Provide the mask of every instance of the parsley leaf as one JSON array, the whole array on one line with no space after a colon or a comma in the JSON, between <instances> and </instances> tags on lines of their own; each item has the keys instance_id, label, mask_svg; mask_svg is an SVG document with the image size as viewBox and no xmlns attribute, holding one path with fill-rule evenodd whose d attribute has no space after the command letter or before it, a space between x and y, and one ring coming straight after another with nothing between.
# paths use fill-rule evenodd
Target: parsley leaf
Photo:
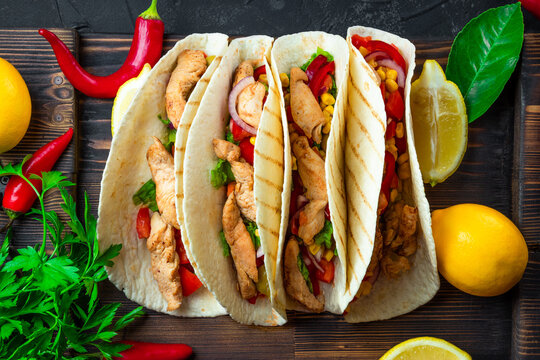
<instances>
[{"instance_id":1,"label":"parsley leaf","mask_svg":"<svg viewBox=\"0 0 540 360\"><path fill-rule=\"evenodd\" d=\"M156 200L156 186L154 181L151 179L146 182L146 183L142 185L140 189L133 195L132 200L134 205L138 205L142 204L146 206L154 212L158 211L158 208Z\"/></svg>"},{"instance_id":2,"label":"parsley leaf","mask_svg":"<svg viewBox=\"0 0 540 360\"><path fill-rule=\"evenodd\" d=\"M298 267L304 278L311 293L313 293L313 286L310 277L309 272L301 256L301 254L299 254L297 258L297 263Z\"/></svg>"},{"instance_id":3,"label":"parsley leaf","mask_svg":"<svg viewBox=\"0 0 540 360\"><path fill-rule=\"evenodd\" d=\"M235 180L235 178L232 172L230 164L227 160L219 159L216 165L211 171L210 177L211 183L214 188L218 188Z\"/></svg>"}]
</instances>

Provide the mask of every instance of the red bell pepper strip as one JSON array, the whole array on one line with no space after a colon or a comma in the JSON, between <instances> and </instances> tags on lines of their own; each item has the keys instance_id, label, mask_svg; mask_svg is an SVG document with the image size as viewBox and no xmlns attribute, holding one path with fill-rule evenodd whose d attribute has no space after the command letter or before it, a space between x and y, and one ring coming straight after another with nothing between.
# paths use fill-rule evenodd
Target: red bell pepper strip
<instances>
[{"instance_id":1,"label":"red bell pepper strip","mask_svg":"<svg viewBox=\"0 0 540 360\"><path fill-rule=\"evenodd\" d=\"M257 82L261 74L266 74L266 69L265 65L262 65L260 66L254 70L254 74L253 74L255 82L256 80Z\"/></svg>"},{"instance_id":2,"label":"red bell pepper strip","mask_svg":"<svg viewBox=\"0 0 540 360\"><path fill-rule=\"evenodd\" d=\"M251 135L251 134L240 127L240 126L236 124L236 122L231 119L229 125L231 132L233 136L234 140L239 142L243 140L244 138L252 136Z\"/></svg>"},{"instance_id":3,"label":"red bell pepper strip","mask_svg":"<svg viewBox=\"0 0 540 360\"><path fill-rule=\"evenodd\" d=\"M393 120L388 124L387 129L385 135L385 139L388 140L395 136L396 134L397 121Z\"/></svg>"},{"instance_id":4,"label":"red bell pepper strip","mask_svg":"<svg viewBox=\"0 0 540 360\"><path fill-rule=\"evenodd\" d=\"M388 98L385 102L385 109L388 116L400 121L403 117L405 108L403 99L401 95L398 91L393 91L395 92L390 93Z\"/></svg>"},{"instance_id":5,"label":"red bell pepper strip","mask_svg":"<svg viewBox=\"0 0 540 360\"><path fill-rule=\"evenodd\" d=\"M187 297L200 288L202 284L198 277L185 266L180 266L180 275L182 287L182 292L183 296Z\"/></svg>"},{"instance_id":6,"label":"red bell pepper strip","mask_svg":"<svg viewBox=\"0 0 540 360\"><path fill-rule=\"evenodd\" d=\"M320 95L322 95L321 91L323 84L323 82L327 74L334 73L335 71L335 62L333 61L324 66L317 72L309 83L310 88L317 100Z\"/></svg>"},{"instance_id":7,"label":"red bell pepper strip","mask_svg":"<svg viewBox=\"0 0 540 360\"><path fill-rule=\"evenodd\" d=\"M405 131L404 130L403 137L400 138L396 137L395 144L398 150L398 153L401 154L405 153L407 150L407 135Z\"/></svg>"},{"instance_id":8,"label":"red bell pepper strip","mask_svg":"<svg viewBox=\"0 0 540 360\"><path fill-rule=\"evenodd\" d=\"M161 56L164 30L164 25L157 12L156 6L157 0L152 0L150 7L136 18L135 32L129 53L122 67L113 74L106 76L99 76L93 75L84 70L66 46L56 35L45 29L39 29L39 33L51 44L60 67L66 77L76 89L89 96L99 98L114 98L120 86L128 80L138 75L147 62L153 67Z\"/></svg>"},{"instance_id":9,"label":"red bell pepper strip","mask_svg":"<svg viewBox=\"0 0 540 360\"><path fill-rule=\"evenodd\" d=\"M352 36L351 41L354 46L359 49L361 45L362 46L367 49L370 53L378 51L384 52L393 60L406 72L406 63L403 57L395 46L378 40L371 40L370 36L369 38L364 38L356 34Z\"/></svg>"},{"instance_id":10,"label":"red bell pepper strip","mask_svg":"<svg viewBox=\"0 0 540 360\"><path fill-rule=\"evenodd\" d=\"M306 74L308 78L308 81L311 81L313 77L319 69L327 63L327 59L326 56L322 55L318 55L309 65L306 69Z\"/></svg>"},{"instance_id":11,"label":"red bell pepper strip","mask_svg":"<svg viewBox=\"0 0 540 360\"><path fill-rule=\"evenodd\" d=\"M322 272L318 269L317 268L316 274L316 278L319 280L329 284L333 282L334 276L334 271L335 269L333 261L328 261L324 258L321 258L319 264L324 270L324 272Z\"/></svg>"},{"instance_id":12,"label":"red bell pepper strip","mask_svg":"<svg viewBox=\"0 0 540 360\"><path fill-rule=\"evenodd\" d=\"M249 138L246 138L240 142L239 145L241 153L241 156L251 165L253 165L254 159L254 145L252 145Z\"/></svg>"},{"instance_id":13,"label":"red bell pepper strip","mask_svg":"<svg viewBox=\"0 0 540 360\"><path fill-rule=\"evenodd\" d=\"M32 174L41 175L41 173L51 171L54 165L69 144L73 136L73 130L71 127L66 133L45 145L35 152L32 156L24 165L22 169L23 175L28 178ZM8 182L5 189L2 205L7 215L12 219L28 211L36 200L38 196L29 184L19 176L12 176ZM40 192L42 188L42 182L38 179L29 179L33 186Z\"/></svg>"},{"instance_id":14,"label":"red bell pepper strip","mask_svg":"<svg viewBox=\"0 0 540 360\"><path fill-rule=\"evenodd\" d=\"M387 100L386 99L386 89L385 82L381 82L380 88L381 90L383 101Z\"/></svg>"},{"instance_id":15,"label":"red bell pepper strip","mask_svg":"<svg viewBox=\"0 0 540 360\"><path fill-rule=\"evenodd\" d=\"M139 240L140 239L147 238L150 236L151 230L151 223L149 209L146 207L141 207L138 212L137 217L136 224L136 228Z\"/></svg>"},{"instance_id":16,"label":"red bell pepper strip","mask_svg":"<svg viewBox=\"0 0 540 360\"><path fill-rule=\"evenodd\" d=\"M173 228L175 237L176 245L176 250L179 255L180 259L180 264L183 265L190 265L190 262L188 257L187 256L182 239L180 230Z\"/></svg>"},{"instance_id":17,"label":"red bell pepper strip","mask_svg":"<svg viewBox=\"0 0 540 360\"><path fill-rule=\"evenodd\" d=\"M157 360L179 360L188 359L192 354L192 348L185 344L165 344L155 343L139 342L128 340L122 340L120 343L132 345L132 347L121 352L122 357L112 357L116 360L146 360L150 359Z\"/></svg>"}]
</instances>

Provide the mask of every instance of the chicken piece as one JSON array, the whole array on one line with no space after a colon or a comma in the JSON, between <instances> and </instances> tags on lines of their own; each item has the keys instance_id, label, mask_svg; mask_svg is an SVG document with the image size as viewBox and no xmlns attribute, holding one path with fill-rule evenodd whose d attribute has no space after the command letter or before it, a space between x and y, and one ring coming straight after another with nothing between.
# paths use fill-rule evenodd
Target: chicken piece
<instances>
[{"instance_id":1,"label":"chicken piece","mask_svg":"<svg viewBox=\"0 0 540 360\"><path fill-rule=\"evenodd\" d=\"M298 258L300 251L298 243L294 238L291 238L286 245L284 264L284 280L286 292L294 299L304 306L309 310L313 312L319 313L324 310L324 297L320 295L316 297L311 293L303 276L298 266Z\"/></svg>"},{"instance_id":2,"label":"chicken piece","mask_svg":"<svg viewBox=\"0 0 540 360\"><path fill-rule=\"evenodd\" d=\"M391 204L384 214L385 225L384 236L384 245L388 247L389 246L394 250L401 246L401 243L394 241L398 233L400 221L403 209L404 204L403 200L395 203Z\"/></svg>"},{"instance_id":3,"label":"chicken piece","mask_svg":"<svg viewBox=\"0 0 540 360\"><path fill-rule=\"evenodd\" d=\"M407 205L404 205L401 216L399 230L397 238L402 245L400 250L398 250L398 254L404 256L409 256L413 255L416 251L417 247L417 233L418 211L416 207L412 207Z\"/></svg>"},{"instance_id":4,"label":"chicken piece","mask_svg":"<svg viewBox=\"0 0 540 360\"><path fill-rule=\"evenodd\" d=\"M179 272L180 262L179 256L176 250L176 244L173 229L171 225L165 223L159 213L155 212L152 216L151 221L151 233L147 241L147 247L151 254L151 267L154 279L157 281L160 292L168 302L167 311L173 311L179 308L182 302L182 289L180 276Z\"/></svg>"},{"instance_id":5,"label":"chicken piece","mask_svg":"<svg viewBox=\"0 0 540 360\"><path fill-rule=\"evenodd\" d=\"M147 150L147 161L152 174L152 178L156 185L156 200L159 211L164 221L175 228L180 229L177 218L175 200L175 188L174 161L172 156L165 148L159 139L153 136L154 142Z\"/></svg>"},{"instance_id":6,"label":"chicken piece","mask_svg":"<svg viewBox=\"0 0 540 360\"><path fill-rule=\"evenodd\" d=\"M240 212L236 204L235 197L235 193L231 192L224 206L223 211L222 224L226 240L230 247L232 256L237 273L237 277L241 294L244 299L249 299L256 296L257 292L255 284L258 280L258 270L256 264L256 254L254 246L250 236L240 215Z\"/></svg>"},{"instance_id":7,"label":"chicken piece","mask_svg":"<svg viewBox=\"0 0 540 360\"><path fill-rule=\"evenodd\" d=\"M410 269L410 264L407 258L403 256L398 255L390 249L386 249L381 260L380 265L384 274L388 277L393 278L397 278L400 274L405 272Z\"/></svg>"},{"instance_id":8,"label":"chicken piece","mask_svg":"<svg viewBox=\"0 0 540 360\"><path fill-rule=\"evenodd\" d=\"M299 224L298 235L307 246L313 243L313 237L321 231L324 226L325 220L324 211L328 202L328 197L326 187L324 161L313 149L309 147L309 142L305 136L293 136L292 148L297 161L298 172L303 183L306 189L305 195L309 202L299 213Z\"/></svg>"},{"instance_id":9,"label":"chicken piece","mask_svg":"<svg viewBox=\"0 0 540 360\"><path fill-rule=\"evenodd\" d=\"M377 224L375 239L374 242L374 246L370 262L367 269L366 268L366 273L358 291L356 297L358 298L367 295L371 292L373 285L377 279L380 271L380 261L382 258L383 252L383 238L380 230Z\"/></svg>"},{"instance_id":10,"label":"chicken piece","mask_svg":"<svg viewBox=\"0 0 540 360\"><path fill-rule=\"evenodd\" d=\"M179 123L189 96L197 83L207 68L207 64L204 52L200 50L184 50L178 55L176 67L172 73L167 86L165 95L166 101L166 108L167 116L175 128L178 128Z\"/></svg>"},{"instance_id":11,"label":"chicken piece","mask_svg":"<svg viewBox=\"0 0 540 360\"><path fill-rule=\"evenodd\" d=\"M246 77L253 76L254 74L254 62L250 60L244 60L246 61L241 62L236 69L235 74L233 85L233 87L240 81L244 78Z\"/></svg>"},{"instance_id":12,"label":"chicken piece","mask_svg":"<svg viewBox=\"0 0 540 360\"><path fill-rule=\"evenodd\" d=\"M294 121L304 132L308 137L313 139L316 143L320 143L322 138L322 128L325 122L325 118L317 100L307 84L308 79L307 75L299 68L295 67L291 69L290 78L290 98L291 110Z\"/></svg>"},{"instance_id":13,"label":"chicken piece","mask_svg":"<svg viewBox=\"0 0 540 360\"><path fill-rule=\"evenodd\" d=\"M240 118L245 122L257 130L258 128L263 109L263 101L266 94L266 87L259 81L249 85L244 89L240 93L237 100L237 111Z\"/></svg>"},{"instance_id":14,"label":"chicken piece","mask_svg":"<svg viewBox=\"0 0 540 360\"><path fill-rule=\"evenodd\" d=\"M255 222L256 220L256 208L254 198L254 193L253 189L254 185L254 172L253 167L244 160L240 158L240 148L236 145L227 141L219 139L214 139L213 142L214 150L218 158L228 161L231 165L231 169L236 180L235 191L236 202L243 216L249 220Z\"/></svg>"}]
</instances>

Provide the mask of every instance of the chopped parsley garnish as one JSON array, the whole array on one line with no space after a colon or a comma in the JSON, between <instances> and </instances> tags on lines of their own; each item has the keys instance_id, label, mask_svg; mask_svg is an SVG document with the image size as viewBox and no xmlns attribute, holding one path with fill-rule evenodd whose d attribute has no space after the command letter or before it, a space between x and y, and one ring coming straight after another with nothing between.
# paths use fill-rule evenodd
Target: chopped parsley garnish
<instances>
[{"instance_id":1,"label":"chopped parsley garnish","mask_svg":"<svg viewBox=\"0 0 540 360\"><path fill-rule=\"evenodd\" d=\"M155 212L158 211L158 208L156 200L156 186L153 180L151 179L141 186L141 188L132 196L133 203L136 205L143 204L151 210Z\"/></svg>"},{"instance_id":2,"label":"chopped parsley garnish","mask_svg":"<svg viewBox=\"0 0 540 360\"><path fill-rule=\"evenodd\" d=\"M222 159L218 159L216 166L211 171L210 177L211 183L214 188L218 188L231 182L236 180L232 172L230 164L228 161Z\"/></svg>"},{"instance_id":3,"label":"chopped parsley garnish","mask_svg":"<svg viewBox=\"0 0 540 360\"><path fill-rule=\"evenodd\" d=\"M303 277L306 282L309 289L312 294L313 292L313 287L312 283L310 279L309 272L301 256L301 254L300 253L297 257L297 264L300 271Z\"/></svg>"},{"instance_id":4,"label":"chopped parsley garnish","mask_svg":"<svg viewBox=\"0 0 540 360\"><path fill-rule=\"evenodd\" d=\"M314 238L315 243L319 245L324 245L327 249L331 249L332 247L332 239L333 229L332 224L330 221L326 220L323 228Z\"/></svg>"},{"instance_id":5,"label":"chopped parsley garnish","mask_svg":"<svg viewBox=\"0 0 540 360\"><path fill-rule=\"evenodd\" d=\"M326 57L328 62L334 61L333 60L334 58L333 57L330 53L318 47L316 52L312 54L311 58L305 63L301 66L301 69L305 72L307 68L311 63L317 56L322 55Z\"/></svg>"},{"instance_id":6,"label":"chopped parsley garnish","mask_svg":"<svg viewBox=\"0 0 540 360\"><path fill-rule=\"evenodd\" d=\"M226 240L223 230L219 232L219 234L221 242L223 249L223 256L227 257L230 256L230 247Z\"/></svg>"}]
</instances>

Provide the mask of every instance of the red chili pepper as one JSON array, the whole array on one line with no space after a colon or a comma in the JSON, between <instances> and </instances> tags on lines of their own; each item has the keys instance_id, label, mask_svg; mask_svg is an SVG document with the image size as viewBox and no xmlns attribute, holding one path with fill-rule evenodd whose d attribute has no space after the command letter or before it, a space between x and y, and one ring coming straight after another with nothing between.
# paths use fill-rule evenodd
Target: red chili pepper
<instances>
[{"instance_id":1,"label":"red chili pepper","mask_svg":"<svg viewBox=\"0 0 540 360\"><path fill-rule=\"evenodd\" d=\"M261 74L266 74L266 69L265 65L262 65L260 66L254 70L254 77L255 81L259 81L258 80Z\"/></svg>"},{"instance_id":2,"label":"red chili pepper","mask_svg":"<svg viewBox=\"0 0 540 360\"><path fill-rule=\"evenodd\" d=\"M385 139L388 140L395 136L396 135L396 131L397 123L395 120L391 120L387 127L387 129L385 135Z\"/></svg>"},{"instance_id":3,"label":"red chili pepper","mask_svg":"<svg viewBox=\"0 0 540 360\"><path fill-rule=\"evenodd\" d=\"M393 60L406 72L406 63L403 57L395 46L378 40L371 40L371 37L362 37L356 34L352 36L351 42L354 46L359 49L360 45L367 49L370 53L378 51L384 52Z\"/></svg>"},{"instance_id":4,"label":"red chili pepper","mask_svg":"<svg viewBox=\"0 0 540 360\"><path fill-rule=\"evenodd\" d=\"M32 174L41 175L42 172L47 172L51 170L72 139L73 133L73 129L70 128L66 133L45 145L35 152L32 156L24 165L22 169L23 175L28 178ZM37 198L37 195L30 185L19 176L12 176L8 182L5 189L2 205L7 215L12 219L29 210ZM41 180L37 179L30 179L30 181L39 193L42 188Z\"/></svg>"},{"instance_id":5,"label":"red chili pepper","mask_svg":"<svg viewBox=\"0 0 540 360\"><path fill-rule=\"evenodd\" d=\"M317 279L326 283L332 283L332 282L334 278L334 265L333 261L328 261L324 258L321 258L319 264L324 270L324 272L321 272L321 271L317 269L316 273L316 277Z\"/></svg>"},{"instance_id":6,"label":"red chili pepper","mask_svg":"<svg viewBox=\"0 0 540 360\"><path fill-rule=\"evenodd\" d=\"M313 77L319 69L327 63L327 59L326 56L322 55L318 55L309 65L306 69L306 74L308 78L308 81L311 81Z\"/></svg>"},{"instance_id":7,"label":"red chili pepper","mask_svg":"<svg viewBox=\"0 0 540 360\"><path fill-rule=\"evenodd\" d=\"M533 14L533 15L539 19L540 19L540 1L538 0L518 0L522 3L523 7Z\"/></svg>"},{"instance_id":8,"label":"red chili pepper","mask_svg":"<svg viewBox=\"0 0 540 360\"><path fill-rule=\"evenodd\" d=\"M389 152L385 150L384 166L385 172L383 180L381 187L381 192L383 192L387 200L391 199L390 198L390 186L394 176L395 172L395 159L393 155Z\"/></svg>"},{"instance_id":9,"label":"red chili pepper","mask_svg":"<svg viewBox=\"0 0 540 360\"><path fill-rule=\"evenodd\" d=\"M335 63L336 62L332 61L321 68L314 76L310 82L309 86L312 92L317 99L323 93L320 93L323 85L323 82L327 74L334 73L335 71Z\"/></svg>"},{"instance_id":10,"label":"red chili pepper","mask_svg":"<svg viewBox=\"0 0 540 360\"><path fill-rule=\"evenodd\" d=\"M397 120L402 120L405 108L403 99L401 95L398 91L393 91L395 92L390 93L388 98L385 102L385 108L387 115Z\"/></svg>"},{"instance_id":11,"label":"red chili pepper","mask_svg":"<svg viewBox=\"0 0 540 360\"><path fill-rule=\"evenodd\" d=\"M137 217L136 224L136 228L139 240L140 239L147 238L150 236L151 230L151 223L149 209L146 207L141 207L138 212Z\"/></svg>"},{"instance_id":12,"label":"red chili pepper","mask_svg":"<svg viewBox=\"0 0 540 360\"><path fill-rule=\"evenodd\" d=\"M239 142L246 138L251 136L251 134L243 129L238 125L231 118L229 125L231 132L233 135L234 140Z\"/></svg>"},{"instance_id":13,"label":"red chili pepper","mask_svg":"<svg viewBox=\"0 0 540 360\"><path fill-rule=\"evenodd\" d=\"M252 145L249 138L246 138L240 142L239 145L241 153L241 156L251 165L253 165L254 157L254 145Z\"/></svg>"},{"instance_id":14,"label":"red chili pepper","mask_svg":"<svg viewBox=\"0 0 540 360\"><path fill-rule=\"evenodd\" d=\"M160 360L181 360L189 358L192 354L192 348L185 344L167 344L157 343L139 342L128 340L122 340L120 343L132 345L132 347L121 352L122 357L112 357L116 360L145 360L149 359Z\"/></svg>"},{"instance_id":15,"label":"red chili pepper","mask_svg":"<svg viewBox=\"0 0 540 360\"><path fill-rule=\"evenodd\" d=\"M180 275L182 287L182 292L183 296L187 297L200 288L202 284L198 277L185 266L180 266Z\"/></svg>"},{"instance_id":16,"label":"red chili pepper","mask_svg":"<svg viewBox=\"0 0 540 360\"><path fill-rule=\"evenodd\" d=\"M135 32L129 53L122 67L113 74L106 76L98 76L90 74L82 68L66 46L57 36L45 29L39 29L39 33L51 44L60 67L67 78L76 89L89 96L100 98L114 98L120 86L128 80L138 75L147 62L153 67L161 56L164 30L164 25L157 12L156 6L157 0L152 0L151 6L136 19Z\"/></svg>"}]
</instances>

